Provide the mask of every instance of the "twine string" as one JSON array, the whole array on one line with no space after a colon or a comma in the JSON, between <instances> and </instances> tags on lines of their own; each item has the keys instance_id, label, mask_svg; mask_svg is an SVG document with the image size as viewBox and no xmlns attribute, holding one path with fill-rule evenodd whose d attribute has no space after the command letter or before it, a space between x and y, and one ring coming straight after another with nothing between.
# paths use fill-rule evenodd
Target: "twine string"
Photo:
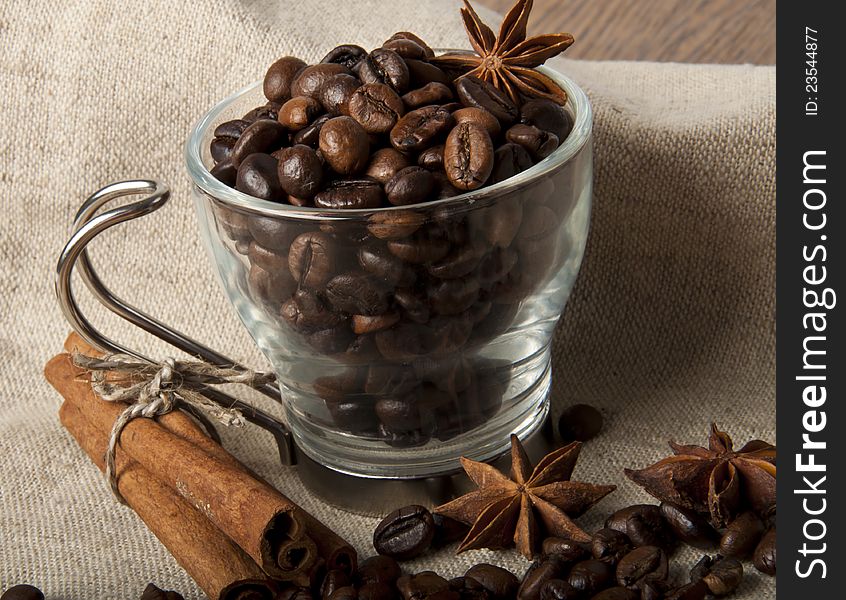
<instances>
[{"instance_id":1,"label":"twine string","mask_svg":"<svg viewBox=\"0 0 846 600\"><path fill-rule=\"evenodd\" d=\"M149 363L125 354L113 354L100 358L88 356L75 351L72 355L73 364L89 372L92 389L102 399L109 402L120 402L129 404L112 425L105 457L106 477L112 492L121 503L126 503L117 486L115 455L122 431L135 418L155 418L181 408L190 408L207 415L226 426L240 427L246 422L239 408L221 406L203 394L210 386L228 383L239 383L254 388L275 381L275 374L228 367L220 367L201 361L179 361L169 357L160 363Z\"/></svg>"}]
</instances>

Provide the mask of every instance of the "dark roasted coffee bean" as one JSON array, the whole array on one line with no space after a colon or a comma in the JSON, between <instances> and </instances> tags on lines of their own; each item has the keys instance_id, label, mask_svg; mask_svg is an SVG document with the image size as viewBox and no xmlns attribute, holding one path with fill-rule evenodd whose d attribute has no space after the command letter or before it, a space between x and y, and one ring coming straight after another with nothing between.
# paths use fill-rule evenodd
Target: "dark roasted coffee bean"
<instances>
[{"instance_id":1,"label":"dark roasted coffee bean","mask_svg":"<svg viewBox=\"0 0 846 600\"><path fill-rule=\"evenodd\" d=\"M668 562L666 552L655 546L641 546L624 555L619 561L616 568L616 581L621 586L639 590L642 582L653 580L660 581L666 580L668 573Z\"/></svg>"},{"instance_id":2,"label":"dark roasted coffee bean","mask_svg":"<svg viewBox=\"0 0 846 600\"><path fill-rule=\"evenodd\" d=\"M367 230L374 236L380 239L389 240L398 240L409 237L419 229L425 221L425 217L419 213L412 211L398 211L394 210L373 214L368 220Z\"/></svg>"},{"instance_id":3,"label":"dark roasted coffee bean","mask_svg":"<svg viewBox=\"0 0 846 600\"><path fill-rule=\"evenodd\" d=\"M492 600L492 594L477 581L472 578L462 576L454 578L449 581L450 590L458 593L459 600Z\"/></svg>"},{"instance_id":4,"label":"dark roasted coffee bean","mask_svg":"<svg viewBox=\"0 0 846 600\"><path fill-rule=\"evenodd\" d=\"M703 555L690 570L690 581L694 582L703 578L709 571L715 561L710 555Z\"/></svg>"},{"instance_id":5,"label":"dark roasted coffee bean","mask_svg":"<svg viewBox=\"0 0 846 600\"><path fill-rule=\"evenodd\" d=\"M509 125L515 121L518 115L518 109L506 95L494 86L472 75L468 75L459 79L455 86L460 99L465 106L485 109L498 119L503 125Z\"/></svg>"},{"instance_id":6,"label":"dark roasted coffee bean","mask_svg":"<svg viewBox=\"0 0 846 600\"><path fill-rule=\"evenodd\" d=\"M44 595L39 589L33 586L25 584L20 584L12 586L5 590L0 598L0 600L44 600ZM151 586L155 588L151 583L148 588Z\"/></svg>"},{"instance_id":7,"label":"dark roasted coffee bean","mask_svg":"<svg viewBox=\"0 0 846 600\"><path fill-rule=\"evenodd\" d=\"M246 223L250 236L259 244L264 247L282 254L287 254L292 243L298 232L298 228L288 221L281 219L269 217L250 216L246 219Z\"/></svg>"},{"instance_id":8,"label":"dark roasted coffee bean","mask_svg":"<svg viewBox=\"0 0 846 600\"><path fill-rule=\"evenodd\" d=\"M459 598L458 594L450 589L448 581L439 575L431 571L423 571L413 575L402 575L397 581L397 588L400 592L404 600L426 600L430 599L445 600L451 599L458 600ZM438 595L445 593L445 595Z\"/></svg>"},{"instance_id":9,"label":"dark roasted coffee bean","mask_svg":"<svg viewBox=\"0 0 846 600\"><path fill-rule=\"evenodd\" d=\"M330 310L316 293L305 289L299 289L293 296L282 305L281 313L286 322L297 331L306 332L333 328L340 323L341 317Z\"/></svg>"},{"instance_id":10,"label":"dark roasted coffee bean","mask_svg":"<svg viewBox=\"0 0 846 600\"><path fill-rule=\"evenodd\" d=\"M394 255L389 252L384 245L367 245L359 248L357 255L359 264L364 270L378 278L388 286L398 286L405 287L413 284L416 277L415 272Z\"/></svg>"},{"instance_id":11,"label":"dark roasted coffee bean","mask_svg":"<svg viewBox=\"0 0 846 600\"><path fill-rule=\"evenodd\" d=\"M401 568L395 559L387 556L377 555L366 559L359 564L358 573L358 580L363 584L374 582L382 582L390 584L394 584L401 575Z\"/></svg>"},{"instance_id":12,"label":"dark roasted coffee bean","mask_svg":"<svg viewBox=\"0 0 846 600\"><path fill-rule=\"evenodd\" d=\"M308 335L307 338L310 345L319 352L325 354L336 354L345 351L354 338L354 336L347 323L342 323L333 327L316 331Z\"/></svg>"},{"instance_id":13,"label":"dark roasted coffee bean","mask_svg":"<svg viewBox=\"0 0 846 600\"><path fill-rule=\"evenodd\" d=\"M457 110L452 113L456 123L471 122L478 124L488 131L489 134L493 139L501 133L501 126L499 120L486 110L475 107L465 107Z\"/></svg>"},{"instance_id":14,"label":"dark roasted coffee bean","mask_svg":"<svg viewBox=\"0 0 846 600\"><path fill-rule=\"evenodd\" d=\"M476 242L473 242L455 247L446 257L439 261L428 266L427 269L430 274L440 279L450 279L463 278L476 270L485 255L487 248L484 244Z\"/></svg>"},{"instance_id":15,"label":"dark roasted coffee bean","mask_svg":"<svg viewBox=\"0 0 846 600\"><path fill-rule=\"evenodd\" d=\"M272 64L266 73L263 84L263 89L265 97L271 101L282 103L291 97L291 84L299 72L307 66L305 62L300 59L295 57L287 56L279 59Z\"/></svg>"},{"instance_id":16,"label":"dark roasted coffee bean","mask_svg":"<svg viewBox=\"0 0 846 600\"><path fill-rule=\"evenodd\" d=\"M437 171L433 171L433 176L435 180L436 188L436 195L438 199L452 198L465 192L453 186L445 172L442 170Z\"/></svg>"},{"instance_id":17,"label":"dark roasted coffee bean","mask_svg":"<svg viewBox=\"0 0 846 600\"><path fill-rule=\"evenodd\" d=\"M337 310L351 314L364 315L380 315L388 311L388 293L381 283L370 275L362 273L345 273L333 277L326 285L326 296L331 305Z\"/></svg>"},{"instance_id":18,"label":"dark roasted coffee bean","mask_svg":"<svg viewBox=\"0 0 846 600\"><path fill-rule=\"evenodd\" d=\"M390 140L392 145L401 152L418 152L435 144L441 137L447 133L454 122L451 113L438 106L426 106L408 112L400 119L390 132Z\"/></svg>"},{"instance_id":19,"label":"dark roasted coffee bean","mask_svg":"<svg viewBox=\"0 0 846 600\"><path fill-rule=\"evenodd\" d=\"M558 430L563 442L568 443L575 441L585 442L595 437L601 430L603 423L603 416L595 407L585 404L575 404L564 409L558 421Z\"/></svg>"},{"instance_id":20,"label":"dark roasted coffee bean","mask_svg":"<svg viewBox=\"0 0 846 600\"><path fill-rule=\"evenodd\" d=\"M395 312L391 312L375 316L361 315L352 315L352 328L355 333L360 335L374 333L391 327L399 321L400 317L399 313Z\"/></svg>"},{"instance_id":21,"label":"dark roasted coffee bean","mask_svg":"<svg viewBox=\"0 0 846 600\"><path fill-rule=\"evenodd\" d=\"M394 148L382 148L374 152L364 174L383 184L387 183L397 172L411 165L408 158Z\"/></svg>"},{"instance_id":22,"label":"dark roasted coffee bean","mask_svg":"<svg viewBox=\"0 0 846 600\"><path fill-rule=\"evenodd\" d=\"M397 93L402 94L408 89L410 81L409 69L404 60L400 55L392 50L381 48L373 51L359 61L355 67L356 72L363 83L384 83L393 88Z\"/></svg>"},{"instance_id":23,"label":"dark roasted coffee bean","mask_svg":"<svg viewBox=\"0 0 846 600\"><path fill-rule=\"evenodd\" d=\"M344 114L348 114L349 103L356 90L360 88L362 84L355 76L343 73L332 76L326 81L321 88L319 94L320 103L327 113L333 116Z\"/></svg>"},{"instance_id":24,"label":"dark roasted coffee bean","mask_svg":"<svg viewBox=\"0 0 846 600\"><path fill-rule=\"evenodd\" d=\"M416 430L420 428L422 424L420 410L415 401L415 397L410 395L402 398L383 398L377 401L375 407L376 413L381 423L391 430L403 432ZM403 557L385 552L381 552L377 546L377 551L383 554L389 554L400 560L406 560Z\"/></svg>"},{"instance_id":25,"label":"dark roasted coffee bean","mask_svg":"<svg viewBox=\"0 0 846 600\"><path fill-rule=\"evenodd\" d=\"M281 103L271 101L264 105L254 108L241 117L242 120L252 123L258 120L265 119L277 121L278 117L278 110L281 106Z\"/></svg>"},{"instance_id":26,"label":"dark roasted coffee bean","mask_svg":"<svg viewBox=\"0 0 846 600\"><path fill-rule=\"evenodd\" d=\"M249 244L247 253L251 264L258 266L267 271L272 273L282 271L288 271L288 256L286 252L282 252L270 249L263 246L253 239Z\"/></svg>"},{"instance_id":27,"label":"dark roasted coffee bean","mask_svg":"<svg viewBox=\"0 0 846 600\"><path fill-rule=\"evenodd\" d=\"M405 107L402 100L390 86L382 83L369 83L360 86L350 97L347 114L358 122L367 133L376 134L388 133L395 125L405 112Z\"/></svg>"},{"instance_id":28,"label":"dark roasted coffee bean","mask_svg":"<svg viewBox=\"0 0 846 600\"><path fill-rule=\"evenodd\" d=\"M327 401L327 407L334 421L342 430L363 435L372 436L376 434L378 423L371 400L358 394L345 396L339 401Z\"/></svg>"},{"instance_id":29,"label":"dark roasted coffee bean","mask_svg":"<svg viewBox=\"0 0 846 600\"><path fill-rule=\"evenodd\" d=\"M369 156L370 143L367 134L358 122L348 116L339 116L329 120L321 127L319 137L319 147L323 156L332 168L338 173L344 175L354 174L360 172L366 167Z\"/></svg>"},{"instance_id":30,"label":"dark roasted coffee bean","mask_svg":"<svg viewBox=\"0 0 846 600\"><path fill-rule=\"evenodd\" d=\"M266 200L277 201L283 201L286 197L281 187L278 177L277 168L278 164L277 160L268 154L255 153L248 156L241 162L237 172L236 181L236 189L246 194Z\"/></svg>"},{"instance_id":31,"label":"dark roasted coffee bean","mask_svg":"<svg viewBox=\"0 0 846 600\"><path fill-rule=\"evenodd\" d=\"M319 290L332 277L338 261L338 249L336 243L328 234L317 231L302 233L292 242L289 253L289 267L291 273L301 286Z\"/></svg>"},{"instance_id":32,"label":"dark roasted coffee bean","mask_svg":"<svg viewBox=\"0 0 846 600\"><path fill-rule=\"evenodd\" d=\"M352 71L343 65L332 63L322 63L316 65L308 66L301 70L292 82L290 92L290 97L304 96L308 96L318 100L320 91L324 83L333 76L342 73L351 75Z\"/></svg>"},{"instance_id":33,"label":"dark roasted coffee bean","mask_svg":"<svg viewBox=\"0 0 846 600\"><path fill-rule=\"evenodd\" d=\"M369 367L364 387L365 393L376 396L400 396L407 395L419 386L419 381L412 369L405 365L387 365L373 364Z\"/></svg>"},{"instance_id":34,"label":"dark roasted coffee bean","mask_svg":"<svg viewBox=\"0 0 846 600\"><path fill-rule=\"evenodd\" d=\"M376 527L373 537L373 546L379 554L390 556L398 560L408 560L423 554L429 547L435 534L435 528L432 515L425 507L417 505L411 505L396 510L386 516ZM377 414L383 422L382 414L385 410L380 411L379 403L377 403ZM414 427L405 427L401 426L396 429L414 429ZM386 412L393 413L393 408Z\"/></svg>"},{"instance_id":35,"label":"dark roasted coffee bean","mask_svg":"<svg viewBox=\"0 0 846 600\"><path fill-rule=\"evenodd\" d=\"M330 597L332 593L338 589L352 585L352 580L350 574L341 569L330 569L324 577L319 590L321 599L326 600Z\"/></svg>"},{"instance_id":36,"label":"dark roasted coffee bean","mask_svg":"<svg viewBox=\"0 0 846 600\"><path fill-rule=\"evenodd\" d=\"M332 49L320 62L323 63L332 63L342 65L349 69L353 69L362 58L367 55L367 51L363 48L356 45L347 44L340 45Z\"/></svg>"},{"instance_id":37,"label":"dark roasted coffee bean","mask_svg":"<svg viewBox=\"0 0 846 600\"><path fill-rule=\"evenodd\" d=\"M602 591L592 597L591 600L640 600L641 598L639 594L631 590L624 587L614 587Z\"/></svg>"},{"instance_id":38,"label":"dark roasted coffee bean","mask_svg":"<svg viewBox=\"0 0 846 600\"><path fill-rule=\"evenodd\" d=\"M434 179L429 171L419 166L409 166L397 173L385 186L385 190L388 201L394 206L401 206L419 203L429 199L434 187Z\"/></svg>"},{"instance_id":39,"label":"dark roasted coffee bean","mask_svg":"<svg viewBox=\"0 0 846 600\"><path fill-rule=\"evenodd\" d=\"M141 600L183 600L183 596L177 592L158 588L155 584L151 583L146 586L142 594ZM22 600L30 597L23 596L19 599ZM5 593L2 597L3 600L7 600ZM34 596L31 598L37 598L38 596ZM43 595L40 596L43 600Z\"/></svg>"},{"instance_id":40,"label":"dark roasted coffee bean","mask_svg":"<svg viewBox=\"0 0 846 600\"><path fill-rule=\"evenodd\" d=\"M741 559L751 556L764 533L764 524L755 513L748 511L740 515L729 524L723 535L719 546L721 555Z\"/></svg>"},{"instance_id":41,"label":"dark roasted coffee bean","mask_svg":"<svg viewBox=\"0 0 846 600\"><path fill-rule=\"evenodd\" d=\"M703 581L698 581L667 591L663 597L662 595L663 600L704 600L708 594L708 588Z\"/></svg>"},{"instance_id":42,"label":"dark roasted coffee bean","mask_svg":"<svg viewBox=\"0 0 846 600\"><path fill-rule=\"evenodd\" d=\"M771 576L776 576L776 528L772 527L763 536L757 546L753 554L753 564L757 570Z\"/></svg>"},{"instance_id":43,"label":"dark roasted coffee bean","mask_svg":"<svg viewBox=\"0 0 846 600\"><path fill-rule=\"evenodd\" d=\"M665 582L653 581L644 582L640 590L640 600L661 600L664 598L664 594L669 585Z\"/></svg>"},{"instance_id":44,"label":"dark roasted coffee bean","mask_svg":"<svg viewBox=\"0 0 846 600\"><path fill-rule=\"evenodd\" d=\"M482 126L471 122L464 122L453 128L447 138L444 150L444 165L446 173L451 183L456 187L463 190L472 190L481 187L488 179L492 171L494 158L494 151L492 142L489 134Z\"/></svg>"},{"instance_id":45,"label":"dark roasted coffee bean","mask_svg":"<svg viewBox=\"0 0 846 600\"><path fill-rule=\"evenodd\" d=\"M561 579L551 579L542 586L540 592L540 600L582 600L584 597L581 590L575 588L566 581Z\"/></svg>"},{"instance_id":46,"label":"dark roasted coffee bean","mask_svg":"<svg viewBox=\"0 0 846 600\"><path fill-rule=\"evenodd\" d=\"M433 547L439 547L459 541L466 536L470 529L468 525L444 515L434 514L433 519L435 527L435 534L432 544Z\"/></svg>"},{"instance_id":47,"label":"dark roasted coffee bean","mask_svg":"<svg viewBox=\"0 0 846 600\"><path fill-rule=\"evenodd\" d=\"M322 107L319 101L313 98L305 96L298 96L290 99L283 104L279 111L278 119L279 123L291 131L297 131L303 128L313 121L315 117L322 112Z\"/></svg>"},{"instance_id":48,"label":"dark roasted coffee bean","mask_svg":"<svg viewBox=\"0 0 846 600\"><path fill-rule=\"evenodd\" d=\"M543 586L549 581L553 579L559 579L566 576L569 563L556 555L549 555L534 563L524 576L519 588L517 595L517 600L539 600Z\"/></svg>"},{"instance_id":49,"label":"dark roasted coffee bean","mask_svg":"<svg viewBox=\"0 0 846 600\"><path fill-rule=\"evenodd\" d=\"M619 510L611 515L605 522L605 527L626 533L635 547L646 546L658 546L668 553L675 547L677 541L669 525L657 505L633 505Z\"/></svg>"},{"instance_id":50,"label":"dark roasted coffee bean","mask_svg":"<svg viewBox=\"0 0 846 600\"><path fill-rule=\"evenodd\" d=\"M382 205L384 198L383 188L378 182L367 179L334 180L327 188L315 195L314 200L315 206L322 208L335 209L360 209L377 208Z\"/></svg>"},{"instance_id":51,"label":"dark roasted coffee bean","mask_svg":"<svg viewBox=\"0 0 846 600\"><path fill-rule=\"evenodd\" d=\"M318 148L319 142L319 134L322 127L331 117L331 115L325 114L316 118L312 123L296 132L291 139L291 144L296 145L301 144L306 145L314 149Z\"/></svg>"},{"instance_id":52,"label":"dark roasted coffee bean","mask_svg":"<svg viewBox=\"0 0 846 600\"><path fill-rule=\"evenodd\" d=\"M398 40L409 40L415 43L424 50L424 58L427 59L433 58L435 54L431 47L427 43L414 33L405 31L401 31L393 34L383 45Z\"/></svg>"},{"instance_id":53,"label":"dark roasted coffee bean","mask_svg":"<svg viewBox=\"0 0 846 600\"><path fill-rule=\"evenodd\" d=\"M392 50L405 59L427 60L427 52L421 45L414 41L409 39L393 39L385 42L381 47Z\"/></svg>"},{"instance_id":54,"label":"dark roasted coffee bean","mask_svg":"<svg viewBox=\"0 0 846 600\"><path fill-rule=\"evenodd\" d=\"M236 138L224 137L215 137L210 144L210 153L216 164L230 159L232 149L237 140Z\"/></svg>"},{"instance_id":55,"label":"dark roasted coffee bean","mask_svg":"<svg viewBox=\"0 0 846 600\"><path fill-rule=\"evenodd\" d=\"M401 322L391 328L374 334L377 347L381 355L385 358L392 361L410 361L425 353L426 349L426 341L424 337L424 332L418 324Z\"/></svg>"},{"instance_id":56,"label":"dark roasted coffee bean","mask_svg":"<svg viewBox=\"0 0 846 600\"><path fill-rule=\"evenodd\" d=\"M582 545L572 540L563 538L553 537L548 537L543 540L542 545L542 552L547 555L552 554L558 555L564 560L570 562L579 560L586 557L588 553L587 549Z\"/></svg>"},{"instance_id":57,"label":"dark roasted coffee bean","mask_svg":"<svg viewBox=\"0 0 846 600\"><path fill-rule=\"evenodd\" d=\"M698 548L707 549L712 548L719 543L720 537L718 533L705 518L694 511L667 503L662 503L660 506L662 513L679 540L687 544Z\"/></svg>"},{"instance_id":58,"label":"dark roasted coffee bean","mask_svg":"<svg viewBox=\"0 0 846 600\"><path fill-rule=\"evenodd\" d=\"M255 153L264 153L268 154L281 147L287 139L287 131L280 123L266 119L260 119L248 126L233 145L230 156L235 166L240 167L241 162L248 156Z\"/></svg>"},{"instance_id":59,"label":"dark roasted coffee bean","mask_svg":"<svg viewBox=\"0 0 846 600\"><path fill-rule=\"evenodd\" d=\"M235 188L237 176L237 169L229 158L216 164L210 171L211 175L226 185Z\"/></svg>"},{"instance_id":60,"label":"dark roasted coffee bean","mask_svg":"<svg viewBox=\"0 0 846 600\"><path fill-rule=\"evenodd\" d=\"M468 316L464 313L456 316L440 316L432 319L427 325L427 349L433 356L444 356L459 351L468 340L472 330L472 324Z\"/></svg>"},{"instance_id":61,"label":"dark roasted coffee bean","mask_svg":"<svg viewBox=\"0 0 846 600\"><path fill-rule=\"evenodd\" d=\"M362 586L358 591L358 600L394 600L398 598L398 594L392 585L380 582L378 583L369 583Z\"/></svg>"},{"instance_id":62,"label":"dark roasted coffee bean","mask_svg":"<svg viewBox=\"0 0 846 600\"><path fill-rule=\"evenodd\" d=\"M499 183L529 168L533 165L532 159L528 152L521 145L510 143L506 143L501 146L495 151L494 158L494 163L490 179L491 184Z\"/></svg>"},{"instance_id":63,"label":"dark roasted coffee bean","mask_svg":"<svg viewBox=\"0 0 846 600\"><path fill-rule=\"evenodd\" d=\"M418 165L432 171L442 171L444 168L444 144L440 144L425 150L418 155Z\"/></svg>"},{"instance_id":64,"label":"dark roasted coffee bean","mask_svg":"<svg viewBox=\"0 0 846 600\"><path fill-rule=\"evenodd\" d=\"M428 321L430 316L429 308L425 298L417 294L412 289L397 289L394 293L394 300L401 306L406 317L410 320L416 323L424 323Z\"/></svg>"},{"instance_id":65,"label":"dark roasted coffee bean","mask_svg":"<svg viewBox=\"0 0 846 600\"><path fill-rule=\"evenodd\" d=\"M559 143L558 137L549 132L537 128L531 125L521 124L516 124L507 130L505 136L509 142L519 144L527 150L534 160L539 161L548 156L558 147Z\"/></svg>"},{"instance_id":66,"label":"dark roasted coffee bean","mask_svg":"<svg viewBox=\"0 0 846 600\"><path fill-rule=\"evenodd\" d=\"M631 542L626 534L612 529L604 528L593 534L591 541L591 553L595 559L608 558L615 564L632 549Z\"/></svg>"},{"instance_id":67,"label":"dark roasted coffee bean","mask_svg":"<svg viewBox=\"0 0 846 600\"><path fill-rule=\"evenodd\" d=\"M299 199L311 199L321 187L323 180L323 164L313 149L303 145L296 145L281 150L278 155L278 176L281 187L287 194L292 195Z\"/></svg>"},{"instance_id":68,"label":"dark roasted coffee bean","mask_svg":"<svg viewBox=\"0 0 846 600\"><path fill-rule=\"evenodd\" d=\"M611 584L614 579L614 570L608 563L599 560L593 559L579 562L573 565L567 580L572 587L580 591L585 595L589 597Z\"/></svg>"},{"instance_id":69,"label":"dark roasted coffee bean","mask_svg":"<svg viewBox=\"0 0 846 600\"><path fill-rule=\"evenodd\" d=\"M327 598L330 600L358 600L358 593L355 587L351 586L346 586L337 589Z\"/></svg>"},{"instance_id":70,"label":"dark roasted coffee bean","mask_svg":"<svg viewBox=\"0 0 846 600\"><path fill-rule=\"evenodd\" d=\"M467 277L458 279L447 279L433 285L428 291L429 298L433 309L436 313L443 315L453 315L461 313L468 309L478 298L480 288L478 278Z\"/></svg>"},{"instance_id":71,"label":"dark roasted coffee bean","mask_svg":"<svg viewBox=\"0 0 846 600\"><path fill-rule=\"evenodd\" d=\"M502 200L487 208L478 211L470 215L471 223L483 233L485 239L492 245L501 248L506 248L511 245L520 228L523 216L522 206L520 202L511 199Z\"/></svg>"},{"instance_id":72,"label":"dark roasted coffee bean","mask_svg":"<svg viewBox=\"0 0 846 600\"><path fill-rule=\"evenodd\" d=\"M405 261L414 264L424 264L438 261L445 257L449 252L451 246L447 240L420 235L418 234L411 237L388 241L387 245L390 252Z\"/></svg>"},{"instance_id":73,"label":"dark roasted coffee bean","mask_svg":"<svg viewBox=\"0 0 846 600\"><path fill-rule=\"evenodd\" d=\"M214 136L216 137L235 138L236 139L240 137L243 132L250 124L250 122L240 119L227 121L217 126L214 131Z\"/></svg>"},{"instance_id":74,"label":"dark roasted coffee bean","mask_svg":"<svg viewBox=\"0 0 846 600\"><path fill-rule=\"evenodd\" d=\"M465 577L473 579L477 581L486 589L492 593L495 600L509 600L515 598L519 583L518 578L511 572L501 567L485 563L481 563L472 567L465 573Z\"/></svg>"},{"instance_id":75,"label":"dark roasted coffee bean","mask_svg":"<svg viewBox=\"0 0 846 600\"><path fill-rule=\"evenodd\" d=\"M438 82L430 82L424 86L408 92L402 96L402 100L407 107L411 109L418 108L425 105L443 104L453 99L453 94L451 89L445 84Z\"/></svg>"},{"instance_id":76,"label":"dark roasted coffee bean","mask_svg":"<svg viewBox=\"0 0 846 600\"><path fill-rule=\"evenodd\" d=\"M405 59L410 75L411 87L421 87L431 82L438 82L447 85L451 85L452 81L450 77L440 68L428 62L412 59Z\"/></svg>"},{"instance_id":77,"label":"dark roasted coffee bean","mask_svg":"<svg viewBox=\"0 0 846 600\"><path fill-rule=\"evenodd\" d=\"M555 102L547 99L530 99L523 104L520 110L520 121L524 123L552 133L562 142L569 136L573 126L573 120L569 113L561 106Z\"/></svg>"},{"instance_id":78,"label":"dark roasted coffee bean","mask_svg":"<svg viewBox=\"0 0 846 600\"><path fill-rule=\"evenodd\" d=\"M732 558L722 558L714 563L707 574L703 577L703 581L711 593L719 597L728 595L735 591L742 581L743 575L743 567L739 560Z\"/></svg>"}]
</instances>

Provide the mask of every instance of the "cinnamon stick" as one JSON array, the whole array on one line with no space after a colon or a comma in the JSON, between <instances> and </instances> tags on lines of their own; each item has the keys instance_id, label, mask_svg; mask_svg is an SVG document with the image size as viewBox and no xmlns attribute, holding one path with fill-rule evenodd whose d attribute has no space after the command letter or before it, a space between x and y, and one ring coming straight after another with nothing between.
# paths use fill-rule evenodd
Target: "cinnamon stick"
<instances>
[{"instance_id":1,"label":"cinnamon stick","mask_svg":"<svg viewBox=\"0 0 846 600\"><path fill-rule=\"evenodd\" d=\"M245 597L245 591L255 591L259 598L272 600L278 592L278 585L267 578L255 562L207 519L187 503L173 490L156 479L134 461L128 459L124 451L118 451L116 458L119 490L129 505L211 599L238 600ZM59 411L60 421L99 469L105 471L103 456L108 442L106 433L96 429L74 405L65 401Z\"/></svg>"},{"instance_id":2,"label":"cinnamon stick","mask_svg":"<svg viewBox=\"0 0 846 600\"><path fill-rule=\"evenodd\" d=\"M317 549L296 511L296 505L276 490L257 480L230 462L211 455L193 443L169 431L152 419L140 418L130 422L121 433L120 447L153 477L175 490L247 553L272 578L284 580L307 580L309 571L318 558ZM61 354L50 360L45 368L45 377L71 404L80 410L97 430L108 433L126 405L103 401L93 391L83 372L72 363L69 354Z\"/></svg>"},{"instance_id":3,"label":"cinnamon stick","mask_svg":"<svg viewBox=\"0 0 846 600\"><path fill-rule=\"evenodd\" d=\"M325 561L328 569L340 569L354 572L357 567L357 553L350 544L310 514L298 506L294 506L294 517L304 524L307 532L316 545L318 553ZM175 411L158 418L158 422L166 429L174 434L195 444L211 455L237 468L241 468L270 487L269 483L248 469L220 445L203 432L191 417L180 411ZM72 332L65 341L64 348L71 353L75 351L91 356L102 356L101 352L91 346L77 334Z\"/></svg>"}]
</instances>

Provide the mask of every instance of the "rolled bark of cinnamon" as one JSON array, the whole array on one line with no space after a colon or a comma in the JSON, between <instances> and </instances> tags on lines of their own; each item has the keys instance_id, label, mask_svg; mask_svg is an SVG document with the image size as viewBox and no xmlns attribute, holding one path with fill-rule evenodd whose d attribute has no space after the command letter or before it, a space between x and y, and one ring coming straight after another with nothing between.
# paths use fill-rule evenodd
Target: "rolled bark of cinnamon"
<instances>
[{"instance_id":1,"label":"rolled bark of cinnamon","mask_svg":"<svg viewBox=\"0 0 846 600\"><path fill-rule=\"evenodd\" d=\"M206 518L186 502L173 490L156 479L136 462L128 459L124 451L118 451L116 458L118 488L128 504L210 598L222 600L241 600L249 590L263 600L273 600L279 592L278 584L267 579L256 563ZM93 426L78 408L66 401L59 410L60 421L99 469L105 471L104 455L108 440L107 433Z\"/></svg>"},{"instance_id":2,"label":"rolled bark of cinnamon","mask_svg":"<svg viewBox=\"0 0 846 600\"><path fill-rule=\"evenodd\" d=\"M211 455L193 443L173 433L151 419L139 418L131 421L122 432L119 447L155 478L175 490L191 505L198 510L250 556L271 578L289 581L307 581L309 571L318 558L317 547L309 535L294 503L268 485L256 479L230 461ZM114 422L127 405L103 401L93 391L82 370L73 365L69 354L62 354L51 359L45 368L46 379L100 431L110 432Z\"/></svg>"},{"instance_id":3,"label":"rolled bark of cinnamon","mask_svg":"<svg viewBox=\"0 0 846 600\"><path fill-rule=\"evenodd\" d=\"M327 569L340 569L352 573L357 569L357 553L349 543L307 512L295 505L293 513L296 519L303 523L307 532L316 545L319 555L325 560ZM248 473L253 477L268 486L272 487L258 475L248 469L220 445L205 434L192 418L180 411L174 411L158 418L159 424L172 433L195 444L210 455ZM85 342L77 333L70 333L64 344L65 350L70 353L77 352L91 356L99 356L103 354Z\"/></svg>"}]
</instances>

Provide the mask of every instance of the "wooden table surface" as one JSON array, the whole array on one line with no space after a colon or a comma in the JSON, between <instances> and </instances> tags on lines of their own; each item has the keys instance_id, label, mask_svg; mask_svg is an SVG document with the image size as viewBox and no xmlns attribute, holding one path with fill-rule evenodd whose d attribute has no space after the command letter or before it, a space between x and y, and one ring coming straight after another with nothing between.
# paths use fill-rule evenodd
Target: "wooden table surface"
<instances>
[{"instance_id":1,"label":"wooden table surface","mask_svg":"<svg viewBox=\"0 0 846 600\"><path fill-rule=\"evenodd\" d=\"M529 34L570 32L577 42L563 54L567 57L604 60L638 60L704 63L734 63L775 64L775 0L535 0L529 23ZM513 0L473 0L503 13L513 4Z\"/></svg>"}]
</instances>

